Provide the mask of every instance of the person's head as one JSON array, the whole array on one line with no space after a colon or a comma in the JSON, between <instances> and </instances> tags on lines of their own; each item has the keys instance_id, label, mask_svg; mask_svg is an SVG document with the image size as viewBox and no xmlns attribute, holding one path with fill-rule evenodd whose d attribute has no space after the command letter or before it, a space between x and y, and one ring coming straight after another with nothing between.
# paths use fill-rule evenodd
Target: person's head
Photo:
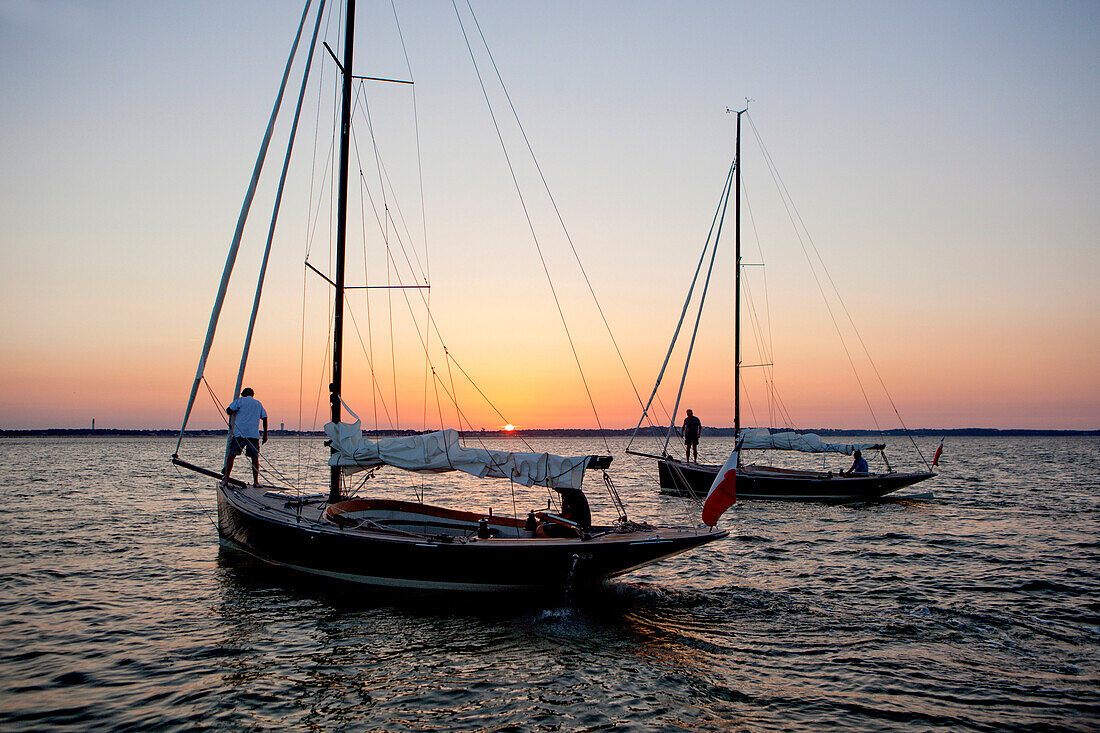
<instances>
[{"instance_id":1,"label":"person's head","mask_svg":"<svg viewBox=\"0 0 1100 733\"><path fill-rule=\"evenodd\" d=\"M250 387L245 387L241 393L241 397L250 397L254 396L254 390Z\"/></svg>"},{"instance_id":2,"label":"person's head","mask_svg":"<svg viewBox=\"0 0 1100 733\"><path fill-rule=\"evenodd\" d=\"M693 412L691 409L687 409L686 412L687 416L689 417L693 416Z\"/></svg>"},{"instance_id":3,"label":"person's head","mask_svg":"<svg viewBox=\"0 0 1100 733\"><path fill-rule=\"evenodd\" d=\"M861 452L858 448L854 452L854 458L858 460L859 459L861 458Z\"/></svg>"}]
</instances>

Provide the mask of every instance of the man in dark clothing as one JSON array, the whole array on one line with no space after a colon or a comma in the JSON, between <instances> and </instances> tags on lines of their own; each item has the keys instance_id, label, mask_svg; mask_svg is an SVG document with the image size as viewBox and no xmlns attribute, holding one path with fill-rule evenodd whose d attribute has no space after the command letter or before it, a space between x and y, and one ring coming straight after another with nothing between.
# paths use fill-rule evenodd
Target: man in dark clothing
<instances>
[{"instance_id":1,"label":"man in dark clothing","mask_svg":"<svg viewBox=\"0 0 1100 733\"><path fill-rule=\"evenodd\" d=\"M693 415L693 411L689 408L686 412L686 417L684 421L682 430L686 448L685 455L685 463L690 462L693 452L695 462L698 463L697 454L697 448L701 431L701 421Z\"/></svg>"},{"instance_id":2,"label":"man in dark clothing","mask_svg":"<svg viewBox=\"0 0 1100 733\"><path fill-rule=\"evenodd\" d=\"M591 512L587 498L580 489L559 489L562 501L562 516L578 524L584 530L591 529Z\"/></svg>"},{"instance_id":3,"label":"man in dark clothing","mask_svg":"<svg viewBox=\"0 0 1100 733\"><path fill-rule=\"evenodd\" d=\"M576 524L575 528L548 520L540 522L537 526L536 535L540 537L576 537L578 529L583 536L591 529L591 513L588 501L582 490L569 488L557 489L561 497L561 518L568 520Z\"/></svg>"}]
</instances>

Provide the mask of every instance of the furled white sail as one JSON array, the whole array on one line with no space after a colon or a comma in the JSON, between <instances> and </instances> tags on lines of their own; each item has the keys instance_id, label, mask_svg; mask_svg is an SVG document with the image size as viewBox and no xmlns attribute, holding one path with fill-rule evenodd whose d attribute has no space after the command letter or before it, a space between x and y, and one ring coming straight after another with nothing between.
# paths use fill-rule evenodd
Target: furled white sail
<instances>
[{"instance_id":1,"label":"furled white sail","mask_svg":"<svg viewBox=\"0 0 1100 733\"><path fill-rule=\"evenodd\" d=\"M756 428L741 431L741 450L788 450L815 453L833 452L850 455L856 450L882 450L885 444L870 444L866 443L856 444L830 443L824 442L818 434L810 433L783 432L771 433L768 428Z\"/></svg>"},{"instance_id":2,"label":"furled white sail","mask_svg":"<svg viewBox=\"0 0 1100 733\"><path fill-rule=\"evenodd\" d=\"M347 472L387 465L415 472L435 473L459 470L481 478L509 478L526 486L538 485L558 490L580 488L590 456L564 457L546 453L521 453L465 447L459 444L459 433L453 428L425 434L371 440L364 437L358 420L353 423L326 423L325 429L336 452L330 457L330 465L343 467Z\"/></svg>"}]
</instances>

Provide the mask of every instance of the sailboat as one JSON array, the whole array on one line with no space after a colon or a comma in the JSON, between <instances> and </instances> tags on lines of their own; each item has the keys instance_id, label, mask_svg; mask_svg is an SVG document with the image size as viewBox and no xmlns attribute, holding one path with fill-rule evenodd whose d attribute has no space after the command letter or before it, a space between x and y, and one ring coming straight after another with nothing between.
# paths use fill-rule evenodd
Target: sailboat
<instances>
[{"instance_id":1,"label":"sailboat","mask_svg":"<svg viewBox=\"0 0 1100 733\"><path fill-rule=\"evenodd\" d=\"M204 373L241 235L291 67L311 9L307 0L219 287L172 463L216 480L217 528L221 542L278 567L369 586L450 591L506 591L598 582L725 537L727 532L699 526L662 527L631 521L608 473L611 455L562 456L535 452L514 452L467 445L457 429L373 439L366 436L354 412L350 422L342 417L345 402L343 330L346 289L345 276L353 78L353 63L356 0L344 0L342 60L325 44L342 80L339 89L339 171L337 184L335 273L332 278L307 262L306 266L332 286L330 420L326 425L329 477L328 495L303 493L300 487L254 486L181 457L181 445ZM427 476L459 470L480 479L496 480L514 493L501 495L497 511L425 504L422 492L414 502L396 496L396 483L385 479L394 468ZM240 394L282 191L310 67L315 55L325 2L320 1L280 183L234 393ZM582 486L586 472L599 471L619 518L613 524L591 524ZM559 510L548 500L546 509L522 515L515 510L515 487L543 487L561 497ZM451 489L451 500L461 502L461 489Z\"/></svg>"},{"instance_id":2,"label":"sailboat","mask_svg":"<svg viewBox=\"0 0 1100 733\"><path fill-rule=\"evenodd\" d=\"M648 402L631 439L632 444L648 414L674 348L706 255L710 252L710 264L703 286L703 299L709 284L731 190L735 200L734 387L734 422L735 450L738 456L735 476L737 500L774 500L846 503L871 501L934 476L931 471L895 472L886 456L884 443L829 443L814 434L789 430L773 431L768 428L743 429L741 414L741 286L742 274L741 247L741 146L742 118L748 109L736 111L736 148L717 211L670 346ZM699 322L697 318L672 416L660 455L633 450L628 446L626 453L656 459L660 486L667 493L698 497L706 496L723 466L680 461L668 453ZM880 472L855 472L793 469L741 462L745 450L851 454L877 450L886 468Z\"/></svg>"}]
</instances>

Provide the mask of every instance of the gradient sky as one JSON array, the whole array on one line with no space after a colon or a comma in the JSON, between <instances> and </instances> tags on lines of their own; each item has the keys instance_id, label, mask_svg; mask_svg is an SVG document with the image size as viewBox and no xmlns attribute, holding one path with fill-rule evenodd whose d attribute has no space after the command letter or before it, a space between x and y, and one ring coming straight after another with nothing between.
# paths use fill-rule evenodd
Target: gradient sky
<instances>
[{"instance_id":1,"label":"gradient sky","mask_svg":"<svg viewBox=\"0 0 1100 733\"><path fill-rule=\"evenodd\" d=\"M732 154L732 118L724 110L752 97L751 115L900 412L910 427L1098 428L1100 419L1100 4L1087 3L475 2L474 9L639 390L646 396L662 360ZM10 0L0 3L0 289L0 427L179 427L224 258L302 6L295 2L87 2ZM595 425L450 3L397 4L416 85L434 314L453 354L513 424L534 427ZM745 181L765 260L778 388L794 423L807 427L874 427L752 135L744 145ZM248 378L277 424L314 426L324 361L324 291L311 279L305 305L309 328L306 363L300 360L304 247L310 229L306 199L316 104L314 98L285 208ZM504 131L604 427L633 427L639 407L514 130ZM371 329L382 392L392 394L393 371L402 385L398 419L372 400L368 370L350 365L344 395L367 422L420 428L424 413L424 362L408 329L396 339L407 355L390 365L385 295L377 295ZM728 260L715 279L684 399L708 425L730 425L731 283ZM371 87L372 116L418 252L424 252L409 90ZM262 186L207 377L222 400L228 400L270 204L271 183ZM407 70L389 5L361 0L356 72L404 79ZM882 428L898 425L854 337L847 340ZM456 378L465 411L475 426L497 428L502 421ZM753 425L769 421L755 372L746 376ZM214 427L220 420L208 397L202 395L191 427ZM319 267L328 261L328 234L322 233L310 253ZM755 234L745 220L745 261L759 261ZM267 173L278 172L283 144L275 140ZM747 274L754 297L763 294L758 268ZM661 395L673 402L678 366ZM362 280L362 254L348 263Z\"/></svg>"}]
</instances>

